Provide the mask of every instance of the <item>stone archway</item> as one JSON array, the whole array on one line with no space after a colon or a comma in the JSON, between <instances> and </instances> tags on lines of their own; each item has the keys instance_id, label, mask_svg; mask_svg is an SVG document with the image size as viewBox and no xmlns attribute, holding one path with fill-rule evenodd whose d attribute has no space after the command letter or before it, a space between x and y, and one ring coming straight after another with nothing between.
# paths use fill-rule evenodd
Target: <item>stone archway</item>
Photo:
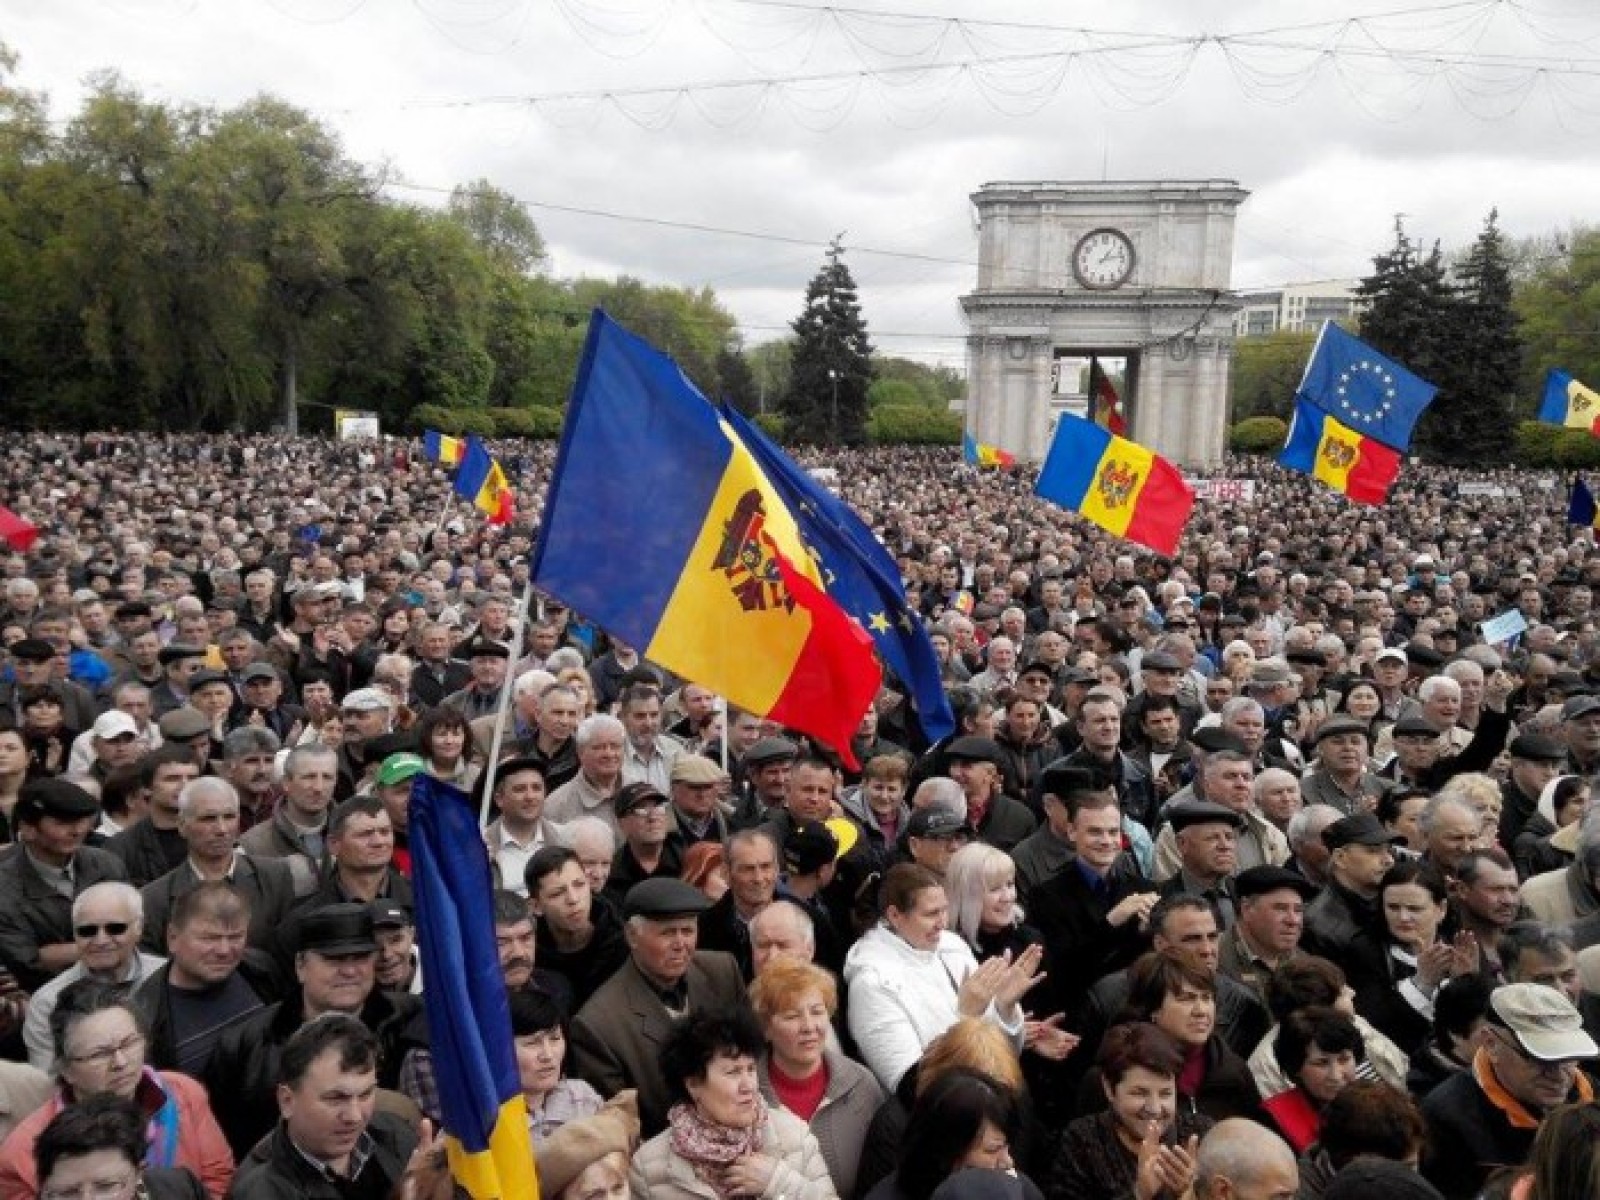
<instances>
[{"instance_id":1,"label":"stone archway","mask_svg":"<svg viewBox=\"0 0 1600 1200\"><path fill-rule=\"evenodd\" d=\"M1056 414L1081 408L1070 395L1055 395L1051 378L1057 357L1125 358L1128 362L1123 408L1129 437L1186 466L1216 463L1225 450L1234 314L1241 305L1230 289L1235 215L1248 193L1232 181L998 183L985 185L972 197L981 227L977 287L961 301L969 325L967 423L975 438L1034 462L1044 457Z\"/></svg>"}]
</instances>

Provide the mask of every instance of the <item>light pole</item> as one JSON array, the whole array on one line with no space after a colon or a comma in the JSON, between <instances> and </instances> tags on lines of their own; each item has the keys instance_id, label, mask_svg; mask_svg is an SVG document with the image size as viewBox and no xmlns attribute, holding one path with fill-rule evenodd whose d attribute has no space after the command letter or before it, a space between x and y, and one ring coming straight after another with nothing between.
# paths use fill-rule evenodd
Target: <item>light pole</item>
<instances>
[{"instance_id":1,"label":"light pole","mask_svg":"<svg viewBox=\"0 0 1600 1200\"><path fill-rule=\"evenodd\" d=\"M838 425L838 384L839 374L836 368L829 368L827 373L831 384L830 434L837 443L839 434Z\"/></svg>"}]
</instances>

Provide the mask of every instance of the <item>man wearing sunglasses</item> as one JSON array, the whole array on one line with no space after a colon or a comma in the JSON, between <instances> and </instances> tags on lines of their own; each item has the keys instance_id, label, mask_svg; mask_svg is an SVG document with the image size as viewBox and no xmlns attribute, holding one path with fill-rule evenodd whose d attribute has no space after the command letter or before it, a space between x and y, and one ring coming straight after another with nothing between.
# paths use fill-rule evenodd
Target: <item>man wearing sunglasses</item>
<instances>
[{"instance_id":1,"label":"man wearing sunglasses","mask_svg":"<svg viewBox=\"0 0 1600 1200\"><path fill-rule=\"evenodd\" d=\"M1487 1014L1487 1039L1468 1070L1454 1076L1429 1094L1422 1107L1428 1126L1428 1144L1421 1172L1449 1199L1477 1196L1490 1174L1500 1167L1526 1162L1543 1116L1565 1103L1594 1101L1594 1089L1582 1066L1600 1054L1600 1049L1584 1030L1579 1012L1562 992L1543 984L1520 983L1501 986L1492 993Z\"/></svg>"},{"instance_id":2,"label":"man wearing sunglasses","mask_svg":"<svg viewBox=\"0 0 1600 1200\"><path fill-rule=\"evenodd\" d=\"M165 958L139 951L138 946L143 927L143 906L139 891L125 882L111 881L91 885L78 895L72 906L74 940L79 952L78 962L34 993L30 1001L23 1032L30 1063L41 1071L52 1072L55 1064L55 1050L50 1028L51 1017L62 989L81 978L90 978L132 990L164 964Z\"/></svg>"}]
</instances>

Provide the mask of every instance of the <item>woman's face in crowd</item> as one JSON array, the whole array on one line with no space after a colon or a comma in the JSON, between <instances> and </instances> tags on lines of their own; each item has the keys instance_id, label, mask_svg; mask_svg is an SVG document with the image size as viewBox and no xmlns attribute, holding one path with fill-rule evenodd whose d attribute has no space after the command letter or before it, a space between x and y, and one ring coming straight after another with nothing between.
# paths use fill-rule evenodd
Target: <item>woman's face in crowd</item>
<instances>
[{"instance_id":1,"label":"woman's face in crowd","mask_svg":"<svg viewBox=\"0 0 1600 1200\"><path fill-rule=\"evenodd\" d=\"M704 1118L713 1123L742 1130L751 1127L760 1119L764 1106L758 1084L756 1060L748 1055L730 1055L718 1053L708 1064L703 1077L686 1081L686 1090Z\"/></svg>"},{"instance_id":2,"label":"woman's face in crowd","mask_svg":"<svg viewBox=\"0 0 1600 1200\"><path fill-rule=\"evenodd\" d=\"M1163 1135L1170 1126L1176 1114L1177 1093L1176 1080L1170 1075L1157 1073L1141 1066L1133 1066L1116 1085L1104 1085L1109 1107L1119 1130L1126 1140L1133 1142L1142 1141L1153 1124Z\"/></svg>"}]
</instances>

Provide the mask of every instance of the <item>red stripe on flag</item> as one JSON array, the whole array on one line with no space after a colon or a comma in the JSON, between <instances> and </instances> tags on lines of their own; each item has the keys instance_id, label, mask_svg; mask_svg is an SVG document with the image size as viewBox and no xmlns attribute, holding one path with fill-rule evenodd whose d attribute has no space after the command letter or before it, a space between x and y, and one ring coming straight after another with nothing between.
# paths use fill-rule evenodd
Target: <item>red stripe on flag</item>
<instances>
[{"instance_id":1,"label":"red stripe on flag","mask_svg":"<svg viewBox=\"0 0 1600 1200\"><path fill-rule=\"evenodd\" d=\"M1386 502L1388 490L1398 477L1402 458L1399 452L1370 438L1362 438L1360 456L1347 478L1346 494L1353 501L1379 506Z\"/></svg>"},{"instance_id":2,"label":"red stripe on flag","mask_svg":"<svg viewBox=\"0 0 1600 1200\"><path fill-rule=\"evenodd\" d=\"M1168 556L1175 556L1184 529L1191 514L1195 500L1194 494L1177 469L1165 459L1155 455L1149 477L1141 490L1131 519L1123 536Z\"/></svg>"},{"instance_id":3,"label":"red stripe on flag","mask_svg":"<svg viewBox=\"0 0 1600 1200\"><path fill-rule=\"evenodd\" d=\"M4 541L19 553L27 553L38 539L40 532L37 526L26 520L7 507L0 506L0 539Z\"/></svg>"}]
</instances>

